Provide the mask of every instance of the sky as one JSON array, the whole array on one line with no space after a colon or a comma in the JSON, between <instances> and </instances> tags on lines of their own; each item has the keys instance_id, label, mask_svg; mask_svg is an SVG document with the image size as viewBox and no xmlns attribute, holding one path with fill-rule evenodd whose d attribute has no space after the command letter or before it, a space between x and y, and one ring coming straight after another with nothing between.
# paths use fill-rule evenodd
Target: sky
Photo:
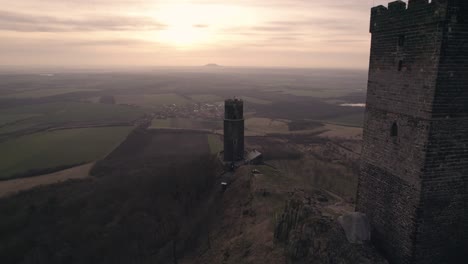
<instances>
[{"instance_id":1,"label":"sky","mask_svg":"<svg viewBox=\"0 0 468 264\"><path fill-rule=\"evenodd\" d=\"M158 66L196 66L213 63L225 66L327 68L366 69L368 64L370 41L369 27L370 7L382 4L386 5L390 0L194 0L14 0L0 0L0 65L26 67L54 66L69 67L135 67Z\"/></svg>"}]
</instances>

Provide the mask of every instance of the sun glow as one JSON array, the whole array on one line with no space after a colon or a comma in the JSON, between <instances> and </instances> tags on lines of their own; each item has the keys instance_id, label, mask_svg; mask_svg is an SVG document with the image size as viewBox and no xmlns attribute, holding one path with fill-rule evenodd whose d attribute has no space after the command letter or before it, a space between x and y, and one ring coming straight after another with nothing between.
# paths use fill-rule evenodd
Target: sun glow
<instances>
[{"instance_id":1,"label":"sun glow","mask_svg":"<svg viewBox=\"0 0 468 264\"><path fill-rule=\"evenodd\" d=\"M173 45L180 48L185 48L194 47L202 44L211 41L213 37L208 30L206 30L203 28L197 28L196 26L180 24L181 25L173 25L162 31L158 35L158 39L164 43Z\"/></svg>"},{"instance_id":2,"label":"sun glow","mask_svg":"<svg viewBox=\"0 0 468 264\"><path fill-rule=\"evenodd\" d=\"M199 48L206 44L210 44L221 40L222 28L230 27L236 24L250 23L251 22L246 12L239 7L226 5L205 5L183 4L172 4L163 6L151 15L167 26L166 28L158 32L155 37L157 41L183 49L188 49Z\"/></svg>"}]
</instances>

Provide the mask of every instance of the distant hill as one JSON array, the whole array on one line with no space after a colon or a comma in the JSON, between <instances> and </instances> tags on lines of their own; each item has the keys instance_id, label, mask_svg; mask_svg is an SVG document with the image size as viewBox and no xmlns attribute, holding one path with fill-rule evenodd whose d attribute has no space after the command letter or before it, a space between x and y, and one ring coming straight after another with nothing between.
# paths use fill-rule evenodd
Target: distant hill
<instances>
[{"instance_id":1,"label":"distant hill","mask_svg":"<svg viewBox=\"0 0 468 264\"><path fill-rule=\"evenodd\" d=\"M220 65L213 63L209 63L211 64L206 64L205 67L222 67Z\"/></svg>"}]
</instances>

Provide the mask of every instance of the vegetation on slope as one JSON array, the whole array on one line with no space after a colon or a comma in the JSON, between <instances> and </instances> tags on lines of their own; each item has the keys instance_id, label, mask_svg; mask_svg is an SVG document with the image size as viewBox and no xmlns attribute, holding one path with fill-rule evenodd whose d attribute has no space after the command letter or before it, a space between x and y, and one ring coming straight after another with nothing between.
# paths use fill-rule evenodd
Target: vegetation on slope
<instances>
[{"instance_id":1,"label":"vegetation on slope","mask_svg":"<svg viewBox=\"0 0 468 264\"><path fill-rule=\"evenodd\" d=\"M138 130L129 136L128 144L123 144L106 159L101 162L92 171L100 177L89 180L69 182L55 186L44 187L1 200L0 205L0 234L0 259L5 263L114 263L170 263L182 252L188 252L197 245L200 238L204 238L202 225L205 215L200 214L214 187L216 168L212 156L196 155L184 156L170 162L170 158L158 160L153 156L157 151L156 146L164 140L164 136L159 140L153 138L154 134ZM143 154L134 159L129 158L141 149ZM150 149L140 147L154 140L156 144L150 145ZM123 155L127 156L125 164L118 163L124 159Z\"/></svg>"}]
</instances>

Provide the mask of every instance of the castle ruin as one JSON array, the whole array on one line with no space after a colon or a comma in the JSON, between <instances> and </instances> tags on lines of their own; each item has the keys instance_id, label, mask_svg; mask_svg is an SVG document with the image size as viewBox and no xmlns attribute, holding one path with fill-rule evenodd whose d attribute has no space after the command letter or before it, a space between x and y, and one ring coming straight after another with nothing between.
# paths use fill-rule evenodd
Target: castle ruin
<instances>
[{"instance_id":1,"label":"castle ruin","mask_svg":"<svg viewBox=\"0 0 468 264\"><path fill-rule=\"evenodd\" d=\"M370 30L372 37L363 148L356 210L367 214L372 227L372 238L392 263L461 263L467 260L468 241L468 0L413 0L409 0L408 7L404 1L391 2L388 7L380 6L372 8Z\"/></svg>"}]
</instances>

